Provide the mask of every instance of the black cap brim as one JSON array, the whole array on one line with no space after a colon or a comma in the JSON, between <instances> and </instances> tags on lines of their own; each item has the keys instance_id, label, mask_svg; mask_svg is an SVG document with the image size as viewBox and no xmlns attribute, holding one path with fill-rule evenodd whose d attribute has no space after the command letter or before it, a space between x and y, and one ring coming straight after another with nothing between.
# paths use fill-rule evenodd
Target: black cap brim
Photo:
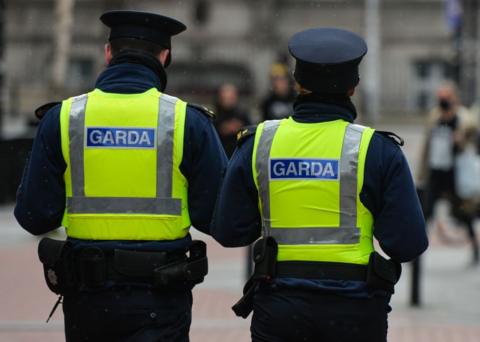
<instances>
[{"instance_id":1,"label":"black cap brim","mask_svg":"<svg viewBox=\"0 0 480 342\"><path fill-rule=\"evenodd\" d=\"M103 14L100 19L105 25L111 29L109 37L109 41L120 38L132 38L150 41L166 47L170 49L170 38L186 30L187 26L175 19L161 15L152 13L136 11L110 11Z\"/></svg>"}]
</instances>

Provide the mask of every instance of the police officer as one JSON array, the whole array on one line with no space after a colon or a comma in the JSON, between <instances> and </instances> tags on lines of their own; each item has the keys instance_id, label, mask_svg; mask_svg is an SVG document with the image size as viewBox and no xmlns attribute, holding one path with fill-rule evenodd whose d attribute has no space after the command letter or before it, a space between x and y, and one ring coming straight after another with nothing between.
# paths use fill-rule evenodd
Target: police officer
<instances>
[{"instance_id":1,"label":"police officer","mask_svg":"<svg viewBox=\"0 0 480 342\"><path fill-rule=\"evenodd\" d=\"M201 281L207 272L205 245L199 241L193 242L188 232L191 225L208 234L216 195L226 164L226 157L211 122L211 114L208 110L163 93L167 83L166 68L172 60L171 37L185 30L186 26L177 20L157 14L129 11L112 11L102 15L100 19L110 30L109 40L105 47L105 56L108 66L97 79L94 90L59 103L42 106L35 114L42 117L32 151L18 194L15 216L23 228L35 235L43 234L64 225L68 236L67 242L44 239L39 246L39 255L44 267L48 286L62 297L67 341L188 341L192 301L191 288Z\"/></svg>"},{"instance_id":2,"label":"police officer","mask_svg":"<svg viewBox=\"0 0 480 342\"><path fill-rule=\"evenodd\" d=\"M236 314L245 318L253 308L251 334L254 341L386 341L388 304L401 269L399 265L420 255L428 246L424 220L407 162L400 148L401 139L393 134L354 124L357 113L350 99L359 81L358 65L368 49L362 37L348 31L334 28L315 28L295 34L289 41L289 51L296 60L295 77L299 90L292 117L264 122L254 128L248 128L240 134L237 149L228 167L212 224L212 234L223 246L236 247L249 245L261 236L254 246L255 272L244 289L244 296L233 308ZM374 235L383 250L391 259L385 258L374 251L373 242Z\"/></svg>"}]
</instances>

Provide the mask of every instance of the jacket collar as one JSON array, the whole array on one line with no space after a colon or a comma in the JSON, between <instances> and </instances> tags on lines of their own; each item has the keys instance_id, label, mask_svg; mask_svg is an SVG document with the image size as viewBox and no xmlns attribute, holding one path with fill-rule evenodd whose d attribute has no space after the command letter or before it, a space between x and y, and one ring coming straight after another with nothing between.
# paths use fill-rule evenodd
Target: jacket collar
<instances>
[{"instance_id":1,"label":"jacket collar","mask_svg":"<svg viewBox=\"0 0 480 342\"><path fill-rule=\"evenodd\" d=\"M95 87L105 92L130 94L128 93L142 93L152 88L156 88L160 91L162 91L164 87L161 82L160 77L150 68L144 65L135 63L130 63L126 62L109 66L101 73L96 82Z\"/></svg>"},{"instance_id":2,"label":"jacket collar","mask_svg":"<svg viewBox=\"0 0 480 342\"><path fill-rule=\"evenodd\" d=\"M313 98L306 99L299 96L294 105L294 113L292 117L296 122L309 123L326 122L341 119L352 123L356 117L355 107L351 103L347 105L343 103L336 103L332 101L323 101L319 99L311 99Z\"/></svg>"}]
</instances>

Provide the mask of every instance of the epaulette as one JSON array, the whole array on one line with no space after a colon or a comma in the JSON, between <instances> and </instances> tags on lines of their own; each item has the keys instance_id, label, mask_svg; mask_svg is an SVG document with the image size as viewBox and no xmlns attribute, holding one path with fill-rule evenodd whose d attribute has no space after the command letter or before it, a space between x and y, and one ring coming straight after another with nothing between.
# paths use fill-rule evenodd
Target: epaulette
<instances>
[{"instance_id":1,"label":"epaulette","mask_svg":"<svg viewBox=\"0 0 480 342\"><path fill-rule=\"evenodd\" d=\"M246 138L255 134L257 127L256 125L250 125L252 126L247 126L242 128L237 134L237 146L240 146L246 139Z\"/></svg>"},{"instance_id":2,"label":"epaulette","mask_svg":"<svg viewBox=\"0 0 480 342\"><path fill-rule=\"evenodd\" d=\"M392 132L386 131L381 131L375 130L375 132L380 134L388 138L394 142L396 144L400 146L404 146L404 139Z\"/></svg>"},{"instance_id":3,"label":"epaulette","mask_svg":"<svg viewBox=\"0 0 480 342\"><path fill-rule=\"evenodd\" d=\"M188 103L188 105L196 109L197 109L213 120L214 119L216 118L216 114L213 111L206 107L205 106L193 103Z\"/></svg>"},{"instance_id":4,"label":"epaulette","mask_svg":"<svg viewBox=\"0 0 480 342\"><path fill-rule=\"evenodd\" d=\"M41 120L50 109L59 104L61 104L61 102L49 102L51 103L47 103L35 109L34 113L36 118L40 120Z\"/></svg>"}]
</instances>

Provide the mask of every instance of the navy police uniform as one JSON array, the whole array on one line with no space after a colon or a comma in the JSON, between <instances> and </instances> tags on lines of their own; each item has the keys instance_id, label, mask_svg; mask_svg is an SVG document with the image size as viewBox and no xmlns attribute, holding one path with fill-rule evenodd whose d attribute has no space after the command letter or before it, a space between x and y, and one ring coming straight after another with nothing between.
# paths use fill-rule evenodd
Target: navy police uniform
<instances>
[{"instance_id":1,"label":"navy police uniform","mask_svg":"<svg viewBox=\"0 0 480 342\"><path fill-rule=\"evenodd\" d=\"M81 291L64 299L65 327L67 341L187 341L191 318L192 295L190 286L181 286L159 291L144 283L133 281L110 281L99 291ZM41 107L36 113L41 119L31 153L18 191L15 215L21 226L34 235L44 234L61 226L66 199L64 176L66 165L61 149L60 124L60 103L53 103ZM179 169L188 182L188 208L192 225L208 235L216 196L227 161L225 154L211 121L212 113L200 106L188 104L186 112L183 157ZM142 93L152 88L162 91L166 86L166 74L158 58L142 51L131 50L126 53L120 53L98 77L95 87L106 93L129 94ZM125 37L151 41L170 49L170 37L186 29L183 24L170 18L148 13L115 11L104 14L101 19L111 29L110 40ZM107 253L114 250L161 252L183 255L193 241L188 234L185 238L167 241L98 241L69 238L68 243L75 252L89 247L98 247Z\"/></svg>"},{"instance_id":2,"label":"navy police uniform","mask_svg":"<svg viewBox=\"0 0 480 342\"><path fill-rule=\"evenodd\" d=\"M312 279L279 276L271 281L258 284L255 290L251 331L252 341L386 341L390 293L379 290L372 291L364 281L356 280ZM363 187L360 193L360 200L371 213L374 220L374 234L384 252L396 262L401 263L409 261L421 254L428 246L424 219L407 162L399 146L404 142L393 133L375 131L368 148L365 162ZM327 28L307 30L296 35L289 41L289 50L296 60L295 79L302 87L311 91L299 95L296 100L292 117L295 122L313 124L342 120L352 123L358 114L347 93L359 83L358 65L368 49L361 38L347 31ZM225 247L247 246L260 237L262 232L258 192L252 172L252 159L256 128L250 127L239 133L238 146L229 164L219 197L212 225L212 236Z\"/></svg>"}]
</instances>

